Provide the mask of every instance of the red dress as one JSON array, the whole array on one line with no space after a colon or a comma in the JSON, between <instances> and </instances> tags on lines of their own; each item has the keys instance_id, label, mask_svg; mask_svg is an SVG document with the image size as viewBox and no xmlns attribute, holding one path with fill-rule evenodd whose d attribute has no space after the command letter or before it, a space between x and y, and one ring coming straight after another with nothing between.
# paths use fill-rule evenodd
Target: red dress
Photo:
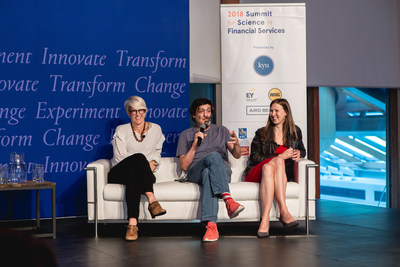
<instances>
[{"instance_id":1,"label":"red dress","mask_svg":"<svg viewBox=\"0 0 400 267\"><path fill-rule=\"evenodd\" d=\"M262 161L251 169L248 175L245 176L245 181L248 182L256 182L260 183L262 176L262 167L274 158L272 157ZM275 153L276 154L280 154L287 150L287 147L283 146L284 145L279 145L276 150Z\"/></svg>"}]
</instances>

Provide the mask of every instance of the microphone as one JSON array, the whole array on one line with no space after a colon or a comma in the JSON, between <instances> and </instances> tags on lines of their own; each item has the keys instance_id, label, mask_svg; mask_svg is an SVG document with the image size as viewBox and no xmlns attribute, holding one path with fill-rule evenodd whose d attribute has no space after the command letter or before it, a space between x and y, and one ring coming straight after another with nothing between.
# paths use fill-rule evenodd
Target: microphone
<instances>
[{"instance_id":1,"label":"microphone","mask_svg":"<svg viewBox=\"0 0 400 267\"><path fill-rule=\"evenodd\" d=\"M207 127L205 124L201 124L200 127L200 132L204 133L204 132ZM198 137L197 144L197 146L200 146L202 142L202 138Z\"/></svg>"}]
</instances>

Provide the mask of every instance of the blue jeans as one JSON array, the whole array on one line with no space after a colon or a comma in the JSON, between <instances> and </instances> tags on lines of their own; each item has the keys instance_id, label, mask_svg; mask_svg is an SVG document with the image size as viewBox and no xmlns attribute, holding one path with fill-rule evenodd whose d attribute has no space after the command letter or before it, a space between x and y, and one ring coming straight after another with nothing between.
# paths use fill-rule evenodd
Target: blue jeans
<instances>
[{"instance_id":1,"label":"blue jeans","mask_svg":"<svg viewBox=\"0 0 400 267\"><path fill-rule=\"evenodd\" d=\"M208 221L217 222L218 206L218 200L223 192L229 192L229 183L231 179L231 169L225 165L220 154L216 152L208 154L189 168L187 173L188 177L188 181L201 185L203 189L201 196L201 221Z\"/></svg>"}]
</instances>

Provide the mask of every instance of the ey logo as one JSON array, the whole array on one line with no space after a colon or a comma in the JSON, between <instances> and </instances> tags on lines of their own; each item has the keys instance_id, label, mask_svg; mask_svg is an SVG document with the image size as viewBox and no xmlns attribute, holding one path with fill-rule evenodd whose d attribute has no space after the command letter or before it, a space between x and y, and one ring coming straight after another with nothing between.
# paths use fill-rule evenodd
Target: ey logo
<instances>
[{"instance_id":1,"label":"ey logo","mask_svg":"<svg viewBox=\"0 0 400 267\"><path fill-rule=\"evenodd\" d=\"M250 91L246 93L246 99L252 99L254 97L255 93L255 90L257 89L251 89Z\"/></svg>"}]
</instances>

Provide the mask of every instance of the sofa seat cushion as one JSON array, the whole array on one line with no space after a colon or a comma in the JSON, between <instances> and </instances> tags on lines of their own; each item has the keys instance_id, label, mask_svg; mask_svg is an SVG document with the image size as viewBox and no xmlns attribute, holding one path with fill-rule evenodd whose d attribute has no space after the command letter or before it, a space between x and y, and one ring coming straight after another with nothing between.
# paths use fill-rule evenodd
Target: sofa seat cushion
<instances>
[{"instance_id":1,"label":"sofa seat cushion","mask_svg":"<svg viewBox=\"0 0 400 267\"><path fill-rule=\"evenodd\" d=\"M259 183L245 182L234 182L236 183L231 183L229 184L230 190L231 195L235 201L252 200L258 200L259 198Z\"/></svg>"},{"instance_id":2,"label":"sofa seat cushion","mask_svg":"<svg viewBox=\"0 0 400 267\"><path fill-rule=\"evenodd\" d=\"M184 183L175 181L173 182L163 182L154 184L154 192L156 197L158 201L198 201L200 198L200 192L199 185L192 183L188 182Z\"/></svg>"},{"instance_id":3,"label":"sofa seat cushion","mask_svg":"<svg viewBox=\"0 0 400 267\"><path fill-rule=\"evenodd\" d=\"M286 199L299 199L300 191L300 187L298 183L294 182L288 182L287 184L286 195Z\"/></svg>"},{"instance_id":4,"label":"sofa seat cushion","mask_svg":"<svg viewBox=\"0 0 400 267\"><path fill-rule=\"evenodd\" d=\"M200 190L197 184L188 182L184 183L174 181L172 182L162 182L154 184L154 192L158 201L171 201L175 202L184 201L200 201ZM232 197L237 201L259 200L259 183L245 182L237 182L235 183L230 183L229 185ZM125 186L118 184L107 184L104 189L103 196L104 200L109 201L125 201ZM288 199L297 199L299 196L299 184L290 181L287 186L286 197Z\"/></svg>"},{"instance_id":5,"label":"sofa seat cushion","mask_svg":"<svg viewBox=\"0 0 400 267\"><path fill-rule=\"evenodd\" d=\"M231 183L229 184L230 188L230 192L233 198L237 201L258 200L259 198L259 183L249 182L237 182L235 183ZM286 196L287 199L295 199L299 198L299 186L298 184L293 182L289 182L287 185Z\"/></svg>"},{"instance_id":6,"label":"sofa seat cushion","mask_svg":"<svg viewBox=\"0 0 400 267\"><path fill-rule=\"evenodd\" d=\"M156 197L158 201L173 201L177 202L182 201L197 201L200 199L200 195L199 186L193 183L182 183L175 181L170 182L160 182L154 184L154 192ZM125 201L125 186L120 184L107 184L104 189L103 194L104 200L109 201Z\"/></svg>"},{"instance_id":7,"label":"sofa seat cushion","mask_svg":"<svg viewBox=\"0 0 400 267\"><path fill-rule=\"evenodd\" d=\"M121 202L125 200L125 186L120 184L106 184L104 188L103 195L104 200L109 201L121 201Z\"/></svg>"}]
</instances>

